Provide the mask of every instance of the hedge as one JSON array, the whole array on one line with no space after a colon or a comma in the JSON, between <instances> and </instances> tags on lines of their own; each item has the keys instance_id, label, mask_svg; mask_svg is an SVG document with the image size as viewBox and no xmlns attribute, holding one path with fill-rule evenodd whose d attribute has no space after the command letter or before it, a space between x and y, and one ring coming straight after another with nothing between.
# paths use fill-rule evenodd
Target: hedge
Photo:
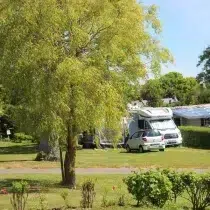
<instances>
[{"instance_id":1,"label":"hedge","mask_svg":"<svg viewBox=\"0 0 210 210\"><path fill-rule=\"evenodd\" d=\"M34 140L32 136L28 135L27 135L24 133L15 133L14 135L14 139L16 142L29 141L33 141Z\"/></svg>"},{"instance_id":2,"label":"hedge","mask_svg":"<svg viewBox=\"0 0 210 210\"><path fill-rule=\"evenodd\" d=\"M210 128L206 127L187 126L181 126L179 128L182 134L183 142L183 146L195 148L210 149Z\"/></svg>"}]
</instances>

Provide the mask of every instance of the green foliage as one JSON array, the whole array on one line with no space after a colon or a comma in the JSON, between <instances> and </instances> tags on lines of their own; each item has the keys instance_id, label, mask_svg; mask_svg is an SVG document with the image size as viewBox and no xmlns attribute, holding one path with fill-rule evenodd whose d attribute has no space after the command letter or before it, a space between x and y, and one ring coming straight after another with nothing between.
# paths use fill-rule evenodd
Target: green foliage
<instances>
[{"instance_id":1,"label":"green foliage","mask_svg":"<svg viewBox=\"0 0 210 210\"><path fill-rule=\"evenodd\" d=\"M182 74L177 72L171 72L169 73L164 75L157 79L149 80L146 83L142 88L141 91L141 97L144 99L148 100L148 102L150 106L163 106L163 102L162 99L165 98L175 98L175 96L178 100L179 105L184 105L195 104L197 103L198 93L198 88L199 86L195 78L189 77L184 78Z\"/></svg>"},{"instance_id":2,"label":"green foliage","mask_svg":"<svg viewBox=\"0 0 210 210\"><path fill-rule=\"evenodd\" d=\"M200 88L200 90L198 96L198 100L200 104L203 104L210 103L210 87L206 87L208 88Z\"/></svg>"},{"instance_id":3,"label":"green foliage","mask_svg":"<svg viewBox=\"0 0 210 210\"><path fill-rule=\"evenodd\" d=\"M151 171L146 173L146 187L147 185L146 194L147 192L146 196L149 202L150 202L155 206L159 207L163 207L165 204L171 197L172 184L171 183L167 176L159 172L155 172Z\"/></svg>"},{"instance_id":4,"label":"green foliage","mask_svg":"<svg viewBox=\"0 0 210 210\"><path fill-rule=\"evenodd\" d=\"M172 185L170 181L167 176L166 176L159 171L156 172L152 171L148 171L150 172L140 173L135 173L124 180L128 188L129 193L131 193L137 201L137 205L144 202L145 200L150 202L151 203L155 206L159 207L163 207L167 201L171 198L172 189Z\"/></svg>"},{"instance_id":5,"label":"green foliage","mask_svg":"<svg viewBox=\"0 0 210 210\"><path fill-rule=\"evenodd\" d=\"M160 82L164 92L164 97L168 97L173 98L176 96L180 104L181 105L185 105L194 104L197 102L196 93L198 86L198 84L195 78L191 77L182 77L184 76L180 73L176 72L171 72L169 73L164 75L160 77Z\"/></svg>"},{"instance_id":6,"label":"green foliage","mask_svg":"<svg viewBox=\"0 0 210 210\"><path fill-rule=\"evenodd\" d=\"M197 75L197 80L200 82L204 82L206 84L210 84L210 46L208 46L199 57L199 61L197 65L198 66L199 66L203 64L203 71Z\"/></svg>"},{"instance_id":7,"label":"green foliage","mask_svg":"<svg viewBox=\"0 0 210 210\"><path fill-rule=\"evenodd\" d=\"M76 149L78 150L82 150L83 148L83 146L81 145L77 145Z\"/></svg>"},{"instance_id":8,"label":"green foliage","mask_svg":"<svg viewBox=\"0 0 210 210\"><path fill-rule=\"evenodd\" d=\"M101 207L106 208L113 206L115 206L117 203L115 200L111 199L112 200L108 199L109 189L110 188L105 187L103 190L102 199L101 203ZM118 203L119 205L120 198L118 199Z\"/></svg>"},{"instance_id":9,"label":"green foliage","mask_svg":"<svg viewBox=\"0 0 210 210\"><path fill-rule=\"evenodd\" d=\"M47 159L47 153L43 152L45 151L41 151L39 152L38 152L36 156L35 161L42 161Z\"/></svg>"},{"instance_id":10,"label":"green foliage","mask_svg":"<svg viewBox=\"0 0 210 210\"><path fill-rule=\"evenodd\" d=\"M66 121L70 108L74 115L73 121L77 131L89 129L90 125L94 127L99 127L103 119L113 122L117 121L122 112L131 92L135 92L135 88L140 78L145 76L146 71L142 57L150 58L151 68L155 73L160 70L161 64L172 60L170 53L157 42L149 32L148 27L151 27L158 35L160 31L160 23L157 17L157 10L155 6L147 7L130 0L110 1L106 0L102 2L81 0L82 1L54 1L48 0L44 2L40 0L24 2L15 1L10 5L4 7L4 15L0 21L0 46L1 50L0 57L0 63L1 79L4 84L8 96L14 99L12 103L16 105L14 113L19 126L27 130L52 129L66 136ZM15 32L8 34L8 30ZM131 86L134 90L130 92Z\"/></svg>"},{"instance_id":11,"label":"green foliage","mask_svg":"<svg viewBox=\"0 0 210 210\"><path fill-rule=\"evenodd\" d=\"M154 107L158 107L163 105L163 100L162 102L163 94L163 89L162 89L160 81L158 79L155 79L147 81L147 83L142 87L141 92L141 98L148 100L148 105Z\"/></svg>"},{"instance_id":12,"label":"green foliage","mask_svg":"<svg viewBox=\"0 0 210 210\"><path fill-rule=\"evenodd\" d=\"M0 115L1 117L4 113L4 104L2 100L0 98Z\"/></svg>"},{"instance_id":13,"label":"green foliage","mask_svg":"<svg viewBox=\"0 0 210 210\"><path fill-rule=\"evenodd\" d=\"M194 210L203 210L210 206L210 174L197 174L192 172L190 173L183 173L182 175L182 179L188 196L186 199L190 201Z\"/></svg>"},{"instance_id":14,"label":"green foliage","mask_svg":"<svg viewBox=\"0 0 210 210\"><path fill-rule=\"evenodd\" d=\"M1 83L0 84L0 116L3 116L5 114L7 106L6 105L5 95L5 91Z\"/></svg>"},{"instance_id":15,"label":"green foliage","mask_svg":"<svg viewBox=\"0 0 210 210\"><path fill-rule=\"evenodd\" d=\"M118 199L118 206L125 206L125 195L123 194L121 194Z\"/></svg>"},{"instance_id":16,"label":"green foliage","mask_svg":"<svg viewBox=\"0 0 210 210\"><path fill-rule=\"evenodd\" d=\"M98 134L94 136L94 142L96 146L96 148L100 148L101 147L100 144L100 139Z\"/></svg>"},{"instance_id":17,"label":"green foliage","mask_svg":"<svg viewBox=\"0 0 210 210\"><path fill-rule=\"evenodd\" d=\"M161 173L166 175L170 181L172 185L172 188L173 198L175 202L177 201L177 197L181 195L184 191L185 187L182 179L181 174L173 170L165 169L161 171Z\"/></svg>"},{"instance_id":18,"label":"green foliage","mask_svg":"<svg viewBox=\"0 0 210 210\"><path fill-rule=\"evenodd\" d=\"M25 210L27 202L28 196L29 185L28 184L26 181L22 181L18 182L14 182L12 183L12 187L11 191L12 193L12 197L10 199L13 209L14 210Z\"/></svg>"},{"instance_id":19,"label":"green foliage","mask_svg":"<svg viewBox=\"0 0 210 210\"><path fill-rule=\"evenodd\" d=\"M192 172L187 172L181 173L167 169L161 170L160 169L156 171L151 171L139 173L135 173L127 177L124 181L127 185L129 193L131 193L137 201L137 204L144 203L148 201L155 206L159 207L163 207L167 201L169 201L172 197L176 201L177 197L184 196L185 191L188 197L183 197L191 202L194 210L199 210L197 209L203 210L210 206L210 174L199 174Z\"/></svg>"},{"instance_id":20,"label":"green foliage","mask_svg":"<svg viewBox=\"0 0 210 210\"><path fill-rule=\"evenodd\" d=\"M68 199L69 195L69 192L67 191L62 191L60 195L61 195L61 196L64 201L66 209L67 208L69 207Z\"/></svg>"},{"instance_id":21,"label":"green foliage","mask_svg":"<svg viewBox=\"0 0 210 210\"><path fill-rule=\"evenodd\" d=\"M160 77L160 82L162 86L164 93L164 97L172 97L177 96L178 93L179 95L180 86L183 82L183 78L184 79L182 74L177 72L170 72Z\"/></svg>"},{"instance_id":22,"label":"green foliage","mask_svg":"<svg viewBox=\"0 0 210 210\"><path fill-rule=\"evenodd\" d=\"M210 128L206 127L187 126L181 126L183 127L179 127L181 131L183 140L183 146L189 147L196 148L210 149Z\"/></svg>"},{"instance_id":23,"label":"green foliage","mask_svg":"<svg viewBox=\"0 0 210 210\"><path fill-rule=\"evenodd\" d=\"M108 189L106 188L105 187L103 192L101 206L102 207L104 208L109 206L108 195Z\"/></svg>"},{"instance_id":24,"label":"green foliage","mask_svg":"<svg viewBox=\"0 0 210 210\"><path fill-rule=\"evenodd\" d=\"M127 177L124 181L127 186L128 192L133 195L133 196L137 202L137 206L139 206L141 202L143 205L143 202L146 196L146 188L147 190L146 181L146 175L143 173L134 173L134 174Z\"/></svg>"},{"instance_id":25,"label":"green foliage","mask_svg":"<svg viewBox=\"0 0 210 210\"><path fill-rule=\"evenodd\" d=\"M85 181L82 185L82 190L81 188L82 194L81 207L85 209L88 208L92 208L93 206L94 201L96 193L95 190L95 184L92 180L89 180Z\"/></svg>"},{"instance_id":26,"label":"green foliage","mask_svg":"<svg viewBox=\"0 0 210 210\"><path fill-rule=\"evenodd\" d=\"M24 133L16 133L15 132L14 137L15 142L20 142L21 143L23 141L33 141L34 139L32 136L28 135L27 135Z\"/></svg>"},{"instance_id":27,"label":"green foliage","mask_svg":"<svg viewBox=\"0 0 210 210\"><path fill-rule=\"evenodd\" d=\"M95 0L69 0L65 1L49 0L29 0L25 1L12 1L10 5L5 2L0 20L0 82L4 87L12 106L11 113L16 120L17 125L21 131L38 135L45 132L53 134L61 139L63 144L68 145L66 159L71 156L70 160L64 161L71 168L75 168L76 146L76 136L83 131L92 128L100 129L104 127L111 129L115 129L126 110L126 104L136 90L136 85L146 74L145 60L150 64L148 68L154 73L159 73L162 64L172 60L169 51L161 46L158 39L160 31L160 24L155 6L147 7L135 1L125 0L112 1L108 0L101 1Z\"/></svg>"},{"instance_id":28,"label":"green foliage","mask_svg":"<svg viewBox=\"0 0 210 210\"><path fill-rule=\"evenodd\" d=\"M48 203L47 198L45 194L39 194L39 202L40 208L41 210L45 210L48 209Z\"/></svg>"}]
</instances>

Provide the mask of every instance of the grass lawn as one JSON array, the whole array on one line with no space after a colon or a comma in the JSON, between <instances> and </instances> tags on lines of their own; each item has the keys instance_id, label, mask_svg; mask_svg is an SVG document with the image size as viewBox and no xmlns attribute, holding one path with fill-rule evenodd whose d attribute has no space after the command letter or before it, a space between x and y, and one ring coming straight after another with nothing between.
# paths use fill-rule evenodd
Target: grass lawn
<instances>
[{"instance_id":1,"label":"grass lawn","mask_svg":"<svg viewBox=\"0 0 210 210\"><path fill-rule=\"evenodd\" d=\"M141 168L148 167L160 167L183 168L197 168L206 169L210 168L210 150L206 150L185 148L168 148L163 152L150 152L142 154L138 153L127 153L122 149L115 150L111 149L107 150L78 150L77 154L76 163L76 167L80 168L103 167L117 168L124 167L137 167ZM0 142L0 168L19 168L23 167L28 168L52 168L59 167L59 162L39 162L33 161L36 156L36 152L37 145L30 143L22 143Z\"/></svg>"},{"instance_id":2,"label":"grass lawn","mask_svg":"<svg viewBox=\"0 0 210 210\"><path fill-rule=\"evenodd\" d=\"M64 202L59 194L64 191L69 191L68 204L73 207L80 207L81 194L80 187L83 181L89 179L95 180L96 200L94 204L94 210L103 209L101 206L102 202L102 198L106 190L107 194L107 200L112 203L112 206L105 208L106 209L118 210L125 209L146 209L146 207L140 208L135 208L136 202L127 191L126 186L122 180L126 175L114 175L82 176L77 176L77 190L71 191L59 185L60 180L60 176L54 175L42 175L38 174L28 175L16 175L4 175L0 177L0 188L5 187L9 188L14 180L25 180L29 182L30 186L36 187L37 185L40 190L42 195L43 193L46 198L47 202L50 209L64 206ZM28 203L28 209L36 209L40 208L40 192L36 191L29 194ZM185 199L179 198L176 205L169 202L163 209L183 209L184 206L186 209L190 209L190 205ZM11 209L9 197L12 195L0 195L0 209L2 210ZM125 202L126 206L120 208L117 204L120 194L125 194ZM112 190L113 186L115 186L115 190ZM152 209L150 206L148 209Z\"/></svg>"}]
</instances>

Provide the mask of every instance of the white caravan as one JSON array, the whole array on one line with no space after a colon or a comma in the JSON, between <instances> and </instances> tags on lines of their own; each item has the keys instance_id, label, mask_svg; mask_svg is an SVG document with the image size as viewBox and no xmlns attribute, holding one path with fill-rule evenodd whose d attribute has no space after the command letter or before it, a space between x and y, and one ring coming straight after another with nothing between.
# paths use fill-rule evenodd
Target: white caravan
<instances>
[{"instance_id":1,"label":"white caravan","mask_svg":"<svg viewBox=\"0 0 210 210\"><path fill-rule=\"evenodd\" d=\"M148 129L154 129L159 130L162 135L163 135L165 143L165 145L173 145L173 146L182 144L182 138L180 130L178 129L173 120L173 113L171 109L169 108L160 108L144 107L144 108L137 106L129 106L129 109L130 117L127 121L127 126L128 132L130 136L134 134L136 132L143 129L145 130Z\"/></svg>"}]
</instances>

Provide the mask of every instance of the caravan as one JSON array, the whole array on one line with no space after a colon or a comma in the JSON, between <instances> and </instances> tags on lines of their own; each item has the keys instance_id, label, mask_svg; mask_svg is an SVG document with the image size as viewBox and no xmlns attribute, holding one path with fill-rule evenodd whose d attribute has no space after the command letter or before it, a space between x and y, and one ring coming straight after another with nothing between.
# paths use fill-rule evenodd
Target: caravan
<instances>
[{"instance_id":1,"label":"caravan","mask_svg":"<svg viewBox=\"0 0 210 210\"><path fill-rule=\"evenodd\" d=\"M172 146L177 146L182 144L182 138L180 130L178 129L173 120L173 113L171 109L169 108L157 108L147 107L131 106L130 104L129 109L130 116L127 120L127 129L130 136L134 134L136 132L140 130L147 130L154 129L159 131L162 135L164 139L165 145L167 146L171 145Z\"/></svg>"}]
</instances>

